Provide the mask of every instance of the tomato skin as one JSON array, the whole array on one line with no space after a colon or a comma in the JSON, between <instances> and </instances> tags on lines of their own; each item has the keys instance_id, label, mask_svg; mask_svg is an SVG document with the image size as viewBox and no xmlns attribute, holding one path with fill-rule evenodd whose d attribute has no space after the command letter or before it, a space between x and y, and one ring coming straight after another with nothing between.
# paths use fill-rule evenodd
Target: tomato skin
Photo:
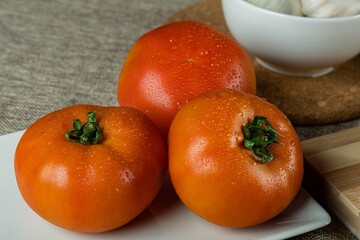
<instances>
[{"instance_id":1,"label":"tomato skin","mask_svg":"<svg viewBox=\"0 0 360 240\"><path fill-rule=\"evenodd\" d=\"M301 144L294 129L289 121L283 113L273 105L256 96L228 90L211 91L192 99L177 113L170 128L168 144L169 158L169 171L172 183L179 197L188 208L200 216L216 224L229 227L245 227L257 225L274 217L286 208L294 198L300 188L303 175L303 161ZM284 136L276 138L282 144L272 144L269 149L274 154L274 160L267 163L260 163L255 160L250 150L246 149L243 144L244 137L243 130L245 124L250 123L256 115L265 116L276 130Z\"/></svg>"},{"instance_id":2,"label":"tomato skin","mask_svg":"<svg viewBox=\"0 0 360 240\"><path fill-rule=\"evenodd\" d=\"M52 223L66 229L83 232L102 232L114 229L127 223L137 216L150 204L157 194L164 180L167 170L167 149L160 132L146 115L135 109L124 107L103 107L91 105L76 105L56 111L45 116L30 126L24 134L18 144L15 155L14 164L17 183L20 191L27 204L40 216ZM103 133L103 140L97 145L87 145L71 142L65 138L65 133L71 129L73 120L79 118L83 124L86 120L87 112L96 112L96 116Z\"/></svg>"},{"instance_id":3,"label":"tomato skin","mask_svg":"<svg viewBox=\"0 0 360 240\"><path fill-rule=\"evenodd\" d=\"M120 105L130 106L140 109L152 119L162 132L164 136L167 136L171 122L177 111L190 99L208 90L225 88L234 89L254 94L256 93L255 71L249 56L241 46L231 38L201 23L189 21L183 21L164 25L145 34L137 40L129 52L120 74L118 84L118 100Z\"/></svg>"}]
</instances>

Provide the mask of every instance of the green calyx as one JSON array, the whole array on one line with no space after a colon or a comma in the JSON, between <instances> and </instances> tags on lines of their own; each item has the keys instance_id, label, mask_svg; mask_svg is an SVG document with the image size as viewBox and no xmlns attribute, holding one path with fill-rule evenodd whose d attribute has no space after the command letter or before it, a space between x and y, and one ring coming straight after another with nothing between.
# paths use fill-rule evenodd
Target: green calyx
<instances>
[{"instance_id":1,"label":"green calyx","mask_svg":"<svg viewBox=\"0 0 360 240\"><path fill-rule=\"evenodd\" d=\"M102 139L102 133L99 125L96 120L96 114L93 112L88 112L87 115L87 121L82 125L80 120L76 118L73 122L73 129L65 133L65 137L69 140L73 142L79 143L87 145L92 144L98 144Z\"/></svg>"},{"instance_id":2,"label":"green calyx","mask_svg":"<svg viewBox=\"0 0 360 240\"><path fill-rule=\"evenodd\" d=\"M255 117L250 124L246 124L244 128L244 145L247 149L251 150L254 156L255 160L260 161L258 162L264 163L272 161L274 158L273 154L267 149L270 144L277 143L281 143L276 140L277 135L283 136L275 130L266 117L260 116L255 116Z\"/></svg>"}]
</instances>

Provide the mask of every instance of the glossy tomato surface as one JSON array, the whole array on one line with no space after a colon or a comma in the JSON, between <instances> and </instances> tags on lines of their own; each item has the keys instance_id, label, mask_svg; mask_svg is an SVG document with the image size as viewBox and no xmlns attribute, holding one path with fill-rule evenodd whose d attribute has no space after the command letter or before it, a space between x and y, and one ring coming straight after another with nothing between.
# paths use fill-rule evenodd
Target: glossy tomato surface
<instances>
[{"instance_id":1,"label":"glossy tomato surface","mask_svg":"<svg viewBox=\"0 0 360 240\"><path fill-rule=\"evenodd\" d=\"M130 106L140 109L152 119L166 137L169 127L174 116L178 110L182 106L190 99L208 90L226 88L239 90L250 93L255 94L256 90L255 74L251 59L242 47L231 38L202 23L184 21L164 25L145 34L137 40L129 52L120 74L118 84L118 100L121 105Z\"/></svg>"},{"instance_id":2,"label":"glossy tomato surface","mask_svg":"<svg viewBox=\"0 0 360 240\"><path fill-rule=\"evenodd\" d=\"M174 187L182 202L192 211L211 222L220 225L230 227L243 227L254 226L272 218L284 210L294 198L300 187L303 175L303 161L301 145L296 133L286 116L275 106L256 96L229 90L221 90L208 92L193 99L180 109L174 119L170 128L168 147L170 176ZM264 116L282 136L277 135L277 141L282 143L272 143L267 149L275 156L272 161L265 163L256 161L253 153L248 149L244 147L244 128L246 124L251 123L255 116Z\"/></svg>"},{"instance_id":3,"label":"glossy tomato surface","mask_svg":"<svg viewBox=\"0 0 360 240\"><path fill-rule=\"evenodd\" d=\"M18 186L23 198L30 207L43 218L63 228L84 232L102 232L117 228L129 222L144 210L150 204L157 194L163 182L167 169L167 154L166 147L160 132L146 115L135 109L124 107L102 107L90 105L77 105L53 112L40 119L30 126L24 134L18 144L15 155L15 173ZM97 144L83 144L72 142L65 138L65 133L71 129L73 120L78 118L83 123L87 120L87 112L95 112L97 121L102 131L102 140Z\"/></svg>"}]
</instances>

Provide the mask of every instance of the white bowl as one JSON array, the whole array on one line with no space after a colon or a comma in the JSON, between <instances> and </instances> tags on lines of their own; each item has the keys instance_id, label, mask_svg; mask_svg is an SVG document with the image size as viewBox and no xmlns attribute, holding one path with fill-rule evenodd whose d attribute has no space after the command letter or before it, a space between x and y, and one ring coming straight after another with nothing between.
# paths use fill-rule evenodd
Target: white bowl
<instances>
[{"instance_id":1,"label":"white bowl","mask_svg":"<svg viewBox=\"0 0 360 240\"><path fill-rule=\"evenodd\" d=\"M263 66L273 71L284 74L296 76L309 76L316 77L329 73L337 66L351 59L360 53L360 15L353 16L322 19L288 15L267 10L254 5L242 0L222 0L222 7L226 23L233 37Z\"/></svg>"}]
</instances>

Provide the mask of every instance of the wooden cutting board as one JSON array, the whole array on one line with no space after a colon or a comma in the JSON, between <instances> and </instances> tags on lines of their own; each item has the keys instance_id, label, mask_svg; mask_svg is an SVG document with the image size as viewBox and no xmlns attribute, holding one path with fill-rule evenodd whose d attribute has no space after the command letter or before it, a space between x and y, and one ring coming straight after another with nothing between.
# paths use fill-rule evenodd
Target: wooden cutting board
<instances>
[{"instance_id":1,"label":"wooden cutting board","mask_svg":"<svg viewBox=\"0 0 360 240\"><path fill-rule=\"evenodd\" d=\"M305 161L305 167L304 186L317 200L325 205L332 210L357 237L360 238L360 127L356 127L328 135L306 140L302 142Z\"/></svg>"}]
</instances>

